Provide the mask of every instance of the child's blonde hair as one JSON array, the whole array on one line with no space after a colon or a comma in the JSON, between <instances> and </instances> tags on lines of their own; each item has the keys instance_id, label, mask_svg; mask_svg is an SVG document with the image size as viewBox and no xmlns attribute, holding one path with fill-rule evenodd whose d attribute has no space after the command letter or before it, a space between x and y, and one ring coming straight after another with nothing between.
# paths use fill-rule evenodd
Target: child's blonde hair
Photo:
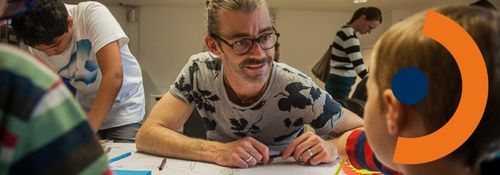
<instances>
[{"instance_id":1,"label":"child's blonde hair","mask_svg":"<svg viewBox=\"0 0 500 175\"><path fill-rule=\"evenodd\" d=\"M422 31L425 18L425 11L396 24L387 31L379 40L374 51L374 55L376 70L373 74L380 94L387 89L391 89L392 79L399 69L407 67L418 68L426 74L429 81L429 92L425 99L416 105L406 106L420 113L426 130L430 133L442 127L453 115L460 100L461 92L461 78L459 69L453 57L448 50L437 42L422 35ZM496 12L475 7L446 7L435 10L450 18L463 27L472 37L480 49L486 63L489 79L489 93L487 105L481 122L471 137L458 149L452 155L464 159L466 164L474 168L477 164L478 160L493 149L499 149L500 134L497 129L500 125L500 91L500 16ZM382 110L387 110L384 105ZM383 104L380 97L379 102Z\"/></svg>"}]
</instances>

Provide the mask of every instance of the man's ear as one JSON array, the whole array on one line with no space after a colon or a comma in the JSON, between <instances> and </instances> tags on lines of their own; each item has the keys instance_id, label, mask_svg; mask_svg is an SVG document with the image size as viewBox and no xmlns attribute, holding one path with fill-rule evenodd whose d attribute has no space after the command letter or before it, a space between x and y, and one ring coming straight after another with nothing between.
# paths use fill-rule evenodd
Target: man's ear
<instances>
[{"instance_id":1,"label":"man's ear","mask_svg":"<svg viewBox=\"0 0 500 175\"><path fill-rule=\"evenodd\" d=\"M386 89L383 93L382 96L384 104L387 108L386 118L385 116L388 132L388 133L395 136L399 136L404 128L404 122L406 115L407 115L403 104L401 104L399 100L398 100L390 89Z\"/></svg>"},{"instance_id":2,"label":"man's ear","mask_svg":"<svg viewBox=\"0 0 500 175\"><path fill-rule=\"evenodd\" d=\"M204 39L205 45L206 45L208 50L214 54L218 56L220 56L222 54L219 47L218 48L218 44L216 40L217 39L215 39L208 35L206 35Z\"/></svg>"}]
</instances>

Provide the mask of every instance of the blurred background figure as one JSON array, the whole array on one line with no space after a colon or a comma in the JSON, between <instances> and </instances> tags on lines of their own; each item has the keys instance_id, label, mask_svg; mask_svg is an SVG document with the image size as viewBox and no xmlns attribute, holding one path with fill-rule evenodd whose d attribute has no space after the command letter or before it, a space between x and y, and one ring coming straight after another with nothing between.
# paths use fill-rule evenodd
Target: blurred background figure
<instances>
[{"instance_id":1,"label":"blurred background figure","mask_svg":"<svg viewBox=\"0 0 500 175\"><path fill-rule=\"evenodd\" d=\"M496 10L496 8L492 3L487 0L479 0L473 3L469 4L469 6L473 6L487 8L487 9Z\"/></svg>"},{"instance_id":2,"label":"blurred background figure","mask_svg":"<svg viewBox=\"0 0 500 175\"><path fill-rule=\"evenodd\" d=\"M112 174L107 165L107 159L90 126L83 111L71 94L56 74L34 57L17 48L0 42L0 174L107 174ZM20 0L14 1L0 0L0 24L5 24L5 20L22 15L34 5L36 0Z\"/></svg>"}]
</instances>

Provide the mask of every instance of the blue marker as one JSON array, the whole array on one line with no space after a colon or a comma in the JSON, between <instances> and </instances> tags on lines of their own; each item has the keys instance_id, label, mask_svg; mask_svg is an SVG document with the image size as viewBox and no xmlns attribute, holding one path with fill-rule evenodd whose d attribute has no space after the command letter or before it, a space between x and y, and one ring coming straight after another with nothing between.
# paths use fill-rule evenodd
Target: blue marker
<instances>
[{"instance_id":1,"label":"blue marker","mask_svg":"<svg viewBox=\"0 0 500 175\"><path fill-rule=\"evenodd\" d=\"M108 161L108 163L111 163L127 157L131 155L131 152L126 152L128 153L125 153L116 157L113 158Z\"/></svg>"}]
</instances>

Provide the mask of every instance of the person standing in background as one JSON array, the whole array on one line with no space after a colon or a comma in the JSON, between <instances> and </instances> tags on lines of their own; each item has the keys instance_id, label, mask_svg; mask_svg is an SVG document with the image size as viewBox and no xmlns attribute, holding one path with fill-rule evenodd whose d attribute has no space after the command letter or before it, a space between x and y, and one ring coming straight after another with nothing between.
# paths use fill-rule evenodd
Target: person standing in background
<instances>
[{"instance_id":1,"label":"person standing in background","mask_svg":"<svg viewBox=\"0 0 500 175\"><path fill-rule=\"evenodd\" d=\"M114 17L104 5L94 1L82 2L76 5L68 5L59 0L40 0L35 7L24 15L13 19L12 24L15 33L27 45L30 52L41 59L64 80L66 84L75 94L76 98L87 113L89 122L92 127L102 139L109 139L120 142L134 142L136 133L145 114L144 101L145 103L141 69L137 61L128 48L128 38Z\"/></svg>"},{"instance_id":2,"label":"person standing in background","mask_svg":"<svg viewBox=\"0 0 500 175\"><path fill-rule=\"evenodd\" d=\"M339 30L336 34L336 36L332 45L332 59L330 62L331 67L330 72L325 82L325 89L334 99L343 100L347 98L356 80L356 74L362 79L366 77L368 73L364 64L360 48L360 43L356 33L364 34L368 34L382 23L382 15L381 10L375 7L362 7L355 11L350 21Z\"/></svg>"},{"instance_id":3,"label":"person standing in background","mask_svg":"<svg viewBox=\"0 0 500 175\"><path fill-rule=\"evenodd\" d=\"M112 175L111 171L107 165L107 158L88 123L82 110L60 79L47 67L33 57L22 50L1 42L0 47L0 168L0 174L55 174L77 174L100 175ZM18 16L33 6L36 0L16 1L0 0L0 24L4 24L5 20L14 16Z\"/></svg>"}]
</instances>

